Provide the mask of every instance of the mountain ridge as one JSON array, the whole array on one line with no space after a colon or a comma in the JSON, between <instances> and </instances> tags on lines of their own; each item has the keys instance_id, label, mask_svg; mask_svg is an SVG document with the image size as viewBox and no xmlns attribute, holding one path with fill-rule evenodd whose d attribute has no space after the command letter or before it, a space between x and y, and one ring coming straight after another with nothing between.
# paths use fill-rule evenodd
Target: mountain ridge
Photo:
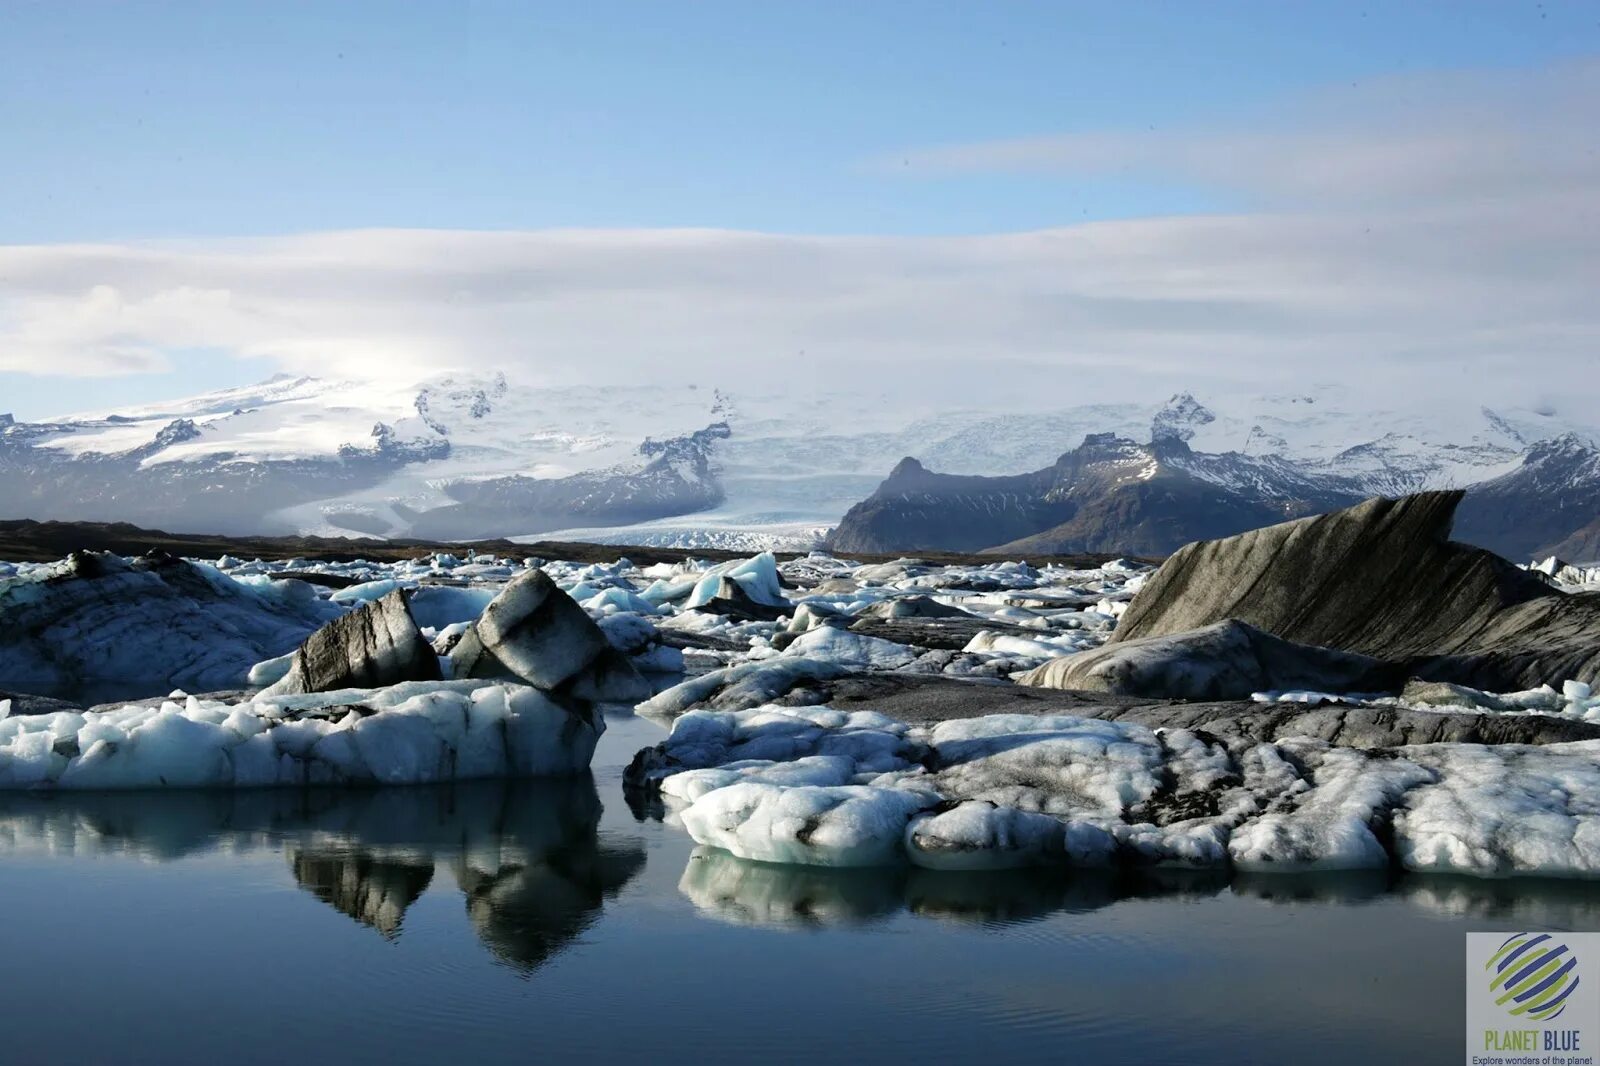
<instances>
[{"instance_id":1,"label":"mountain ridge","mask_svg":"<svg viewBox=\"0 0 1600 1066\"><path fill-rule=\"evenodd\" d=\"M1338 385L1284 395L1175 393L1159 404L1083 395L1062 402L1041 389L1028 407L917 406L915 398L868 394L817 381L770 395L706 386L609 383L603 387L533 386L499 374L442 373L420 381L337 381L287 375L184 399L28 422L0 418L0 516L139 522L146 525L245 534L448 538L506 536L650 544L806 548L879 489L888 468L900 490L921 498L924 526L966 522L962 545L1036 547L1042 534L1063 524L1054 543L1109 545L1112 532L1131 539L1117 550L1155 549L1188 530L1224 530L1223 514L1271 521L1360 497L1503 481L1501 491L1463 505L1462 526L1520 545L1519 501L1549 498L1560 504L1539 530L1540 546L1563 542L1587 503L1582 459L1553 454L1524 470L1538 443L1571 434L1582 447L1594 431L1547 408L1371 408ZM1073 460L1060 443L1111 436ZM1578 488L1564 496L1554 488L1564 464Z\"/></svg>"},{"instance_id":2,"label":"mountain ridge","mask_svg":"<svg viewBox=\"0 0 1600 1066\"><path fill-rule=\"evenodd\" d=\"M1343 508L1373 496L1398 496L1423 488L1440 467L1435 462L1407 471L1391 462L1339 464L1338 458L1296 461L1277 454L1207 453L1191 448L1192 428L1215 420L1185 393L1168 405L1174 417L1156 417L1148 444L1109 433L1092 434L1046 469L990 478L940 474L907 456L872 494L849 510L827 542L834 548L857 551L963 550L1017 556L1047 552L1122 551L1161 555L1194 541L1223 537L1274 523ZM1515 467L1470 485L1457 522L1457 537L1512 557L1527 557L1549 545L1587 548L1600 507L1600 448L1574 432L1528 445ZM1503 449L1483 447L1473 452L1488 472L1501 468ZM1350 449L1362 454L1383 450L1382 439Z\"/></svg>"}]
</instances>

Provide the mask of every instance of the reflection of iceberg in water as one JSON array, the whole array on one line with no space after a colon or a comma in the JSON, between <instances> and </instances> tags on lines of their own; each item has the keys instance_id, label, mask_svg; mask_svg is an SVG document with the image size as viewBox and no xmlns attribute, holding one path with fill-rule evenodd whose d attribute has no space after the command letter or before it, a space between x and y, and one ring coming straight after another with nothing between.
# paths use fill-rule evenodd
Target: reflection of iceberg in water
<instances>
[{"instance_id":1,"label":"reflection of iceberg in water","mask_svg":"<svg viewBox=\"0 0 1600 1066\"><path fill-rule=\"evenodd\" d=\"M701 846L692 853L678 888L703 914L726 922L780 928L800 928L873 923L900 915L977 924L1020 923L1063 913L1084 913L1127 900L1211 898L1229 894L1274 903L1319 902L1350 905L1394 895L1427 910L1563 928L1585 928L1600 924L1600 900L1586 884L1522 879L1504 882L1419 876L1394 877L1382 871L1230 878L1226 871L1152 867L1103 870L936 871L908 866L852 869L758 863L738 858L725 851Z\"/></svg>"},{"instance_id":2,"label":"reflection of iceberg in water","mask_svg":"<svg viewBox=\"0 0 1600 1066\"><path fill-rule=\"evenodd\" d=\"M679 890L705 914L733 923L763 926L818 926L869 922L897 911L903 901L901 878L896 870L765 864L738 859L727 852L702 846L693 851L679 883Z\"/></svg>"},{"instance_id":3,"label":"reflection of iceberg in water","mask_svg":"<svg viewBox=\"0 0 1600 1066\"><path fill-rule=\"evenodd\" d=\"M586 839L490 871L459 864L456 869L458 882L466 895L467 912L481 940L498 959L514 968L530 973L591 925L601 912L604 898L611 897L643 867L645 853L639 848L597 847L593 833Z\"/></svg>"},{"instance_id":4,"label":"reflection of iceberg in water","mask_svg":"<svg viewBox=\"0 0 1600 1066\"><path fill-rule=\"evenodd\" d=\"M1003 923L1029 921L1055 913L1090 911L1131 896L1210 896L1226 889L1227 880L1209 871L1160 871L1157 878L1144 871L1114 874L1103 871L1082 871L1070 876L1054 871L1027 869L1000 871L942 871L915 867L837 868L759 863L738 858L725 851L701 846L694 850L679 883L679 890L706 915L738 924L791 927L864 924L901 914L964 923Z\"/></svg>"},{"instance_id":5,"label":"reflection of iceberg in water","mask_svg":"<svg viewBox=\"0 0 1600 1066\"><path fill-rule=\"evenodd\" d=\"M390 940L397 936L405 910L418 899L432 880L434 870L431 864L383 861L360 855L320 855L316 853L296 853L291 856L291 868L297 882L324 902L361 923L372 926Z\"/></svg>"},{"instance_id":6,"label":"reflection of iceberg in water","mask_svg":"<svg viewBox=\"0 0 1600 1066\"><path fill-rule=\"evenodd\" d=\"M600 838L597 831L602 809L592 778L588 774L562 779L475 782L428 787L363 790L333 789L93 794L0 794L0 853L119 854L160 862L205 852L247 852L283 848L295 881L323 902L392 940L400 934L406 910L431 886L459 885L474 930L497 959L528 972L558 952L599 917L603 903L642 869L646 853L637 843Z\"/></svg>"}]
</instances>

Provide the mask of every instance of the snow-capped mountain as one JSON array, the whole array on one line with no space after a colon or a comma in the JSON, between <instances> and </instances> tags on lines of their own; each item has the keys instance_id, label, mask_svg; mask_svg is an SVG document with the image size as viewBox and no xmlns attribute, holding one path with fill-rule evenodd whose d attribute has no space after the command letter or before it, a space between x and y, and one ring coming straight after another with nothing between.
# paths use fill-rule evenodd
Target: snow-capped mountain
<instances>
[{"instance_id":1,"label":"snow-capped mountain","mask_svg":"<svg viewBox=\"0 0 1600 1066\"><path fill-rule=\"evenodd\" d=\"M1399 409L1373 412L1333 386L1291 395L1174 396L1158 404L1089 397L1064 401L1041 389L1032 407L951 409L931 400L853 390L846 381L775 395L739 393L710 385L539 388L493 375L443 376L420 382L347 382L288 376L173 402L20 423L0 414L0 517L122 520L179 531L465 538L512 536L731 548L803 547L814 543L907 455L920 462L897 472L893 484L959 475L961 504L942 503L921 524L969 530L954 540L986 548L1035 537L1082 516L1091 497L1170 494L1169 512L1213 515L1162 523L1163 536L1109 550L1147 550L1189 530L1222 528L1221 513L1272 519L1369 495L1496 482L1507 501L1549 492L1563 477L1544 442L1570 437L1578 450L1592 447L1593 429L1548 411ZM1550 544L1585 523L1566 520L1588 505L1578 483L1537 543ZM1120 518L1099 523L1108 537L1140 527L1126 502ZM870 542L899 549L934 544L893 537ZM1486 536L1511 523L1482 510ZM1480 521L1470 498L1461 511L1463 527Z\"/></svg>"},{"instance_id":2,"label":"snow-capped mountain","mask_svg":"<svg viewBox=\"0 0 1600 1066\"><path fill-rule=\"evenodd\" d=\"M225 390L181 402L4 426L0 434L0 509L9 517L123 520L180 531L343 533L383 536L420 535L457 538L536 533L563 526L633 522L705 509L723 498L711 461L712 447L730 431L712 412L718 401L709 390L651 391L649 407L624 392L522 389L496 375L485 380L443 378L408 387L281 377L248 388Z\"/></svg>"},{"instance_id":3,"label":"snow-capped mountain","mask_svg":"<svg viewBox=\"0 0 1600 1066\"><path fill-rule=\"evenodd\" d=\"M1572 433L1533 444L1514 468L1499 476L1472 486L1457 513L1457 532L1459 537L1519 557L1553 554L1565 555L1573 562L1595 561L1595 530L1600 527L1600 451L1591 439Z\"/></svg>"},{"instance_id":4,"label":"snow-capped mountain","mask_svg":"<svg viewBox=\"0 0 1600 1066\"><path fill-rule=\"evenodd\" d=\"M1469 431L1424 438L1413 424L1368 441L1339 448L1304 425L1277 418L1252 422L1240 450L1205 452L1193 444L1238 431L1238 419L1222 419L1188 394L1179 394L1153 415L1147 443L1110 433L1092 434L1049 466L1023 475L976 477L931 472L915 459L902 459L872 494L849 510L830 540L835 548L854 551L958 550L1016 555L1098 551L1165 554L1192 540L1225 536L1283 520L1343 507L1370 496L1403 494L1429 488L1470 487L1456 527L1456 537L1520 558L1573 535L1600 515L1600 451L1590 436L1573 432L1530 445L1514 419L1485 409Z\"/></svg>"},{"instance_id":5,"label":"snow-capped mountain","mask_svg":"<svg viewBox=\"0 0 1600 1066\"><path fill-rule=\"evenodd\" d=\"M1206 455L1192 452L1182 438L1168 434L1148 444L1104 432L1093 434L1050 466L1027 474L991 478L933 473L910 457L900 462L873 495L848 511L830 542L839 550L876 552L925 549L1046 554L1107 551L1159 556L1190 540L1220 536L1348 504L1361 497L1348 482L1336 479L1320 480L1278 456Z\"/></svg>"}]
</instances>

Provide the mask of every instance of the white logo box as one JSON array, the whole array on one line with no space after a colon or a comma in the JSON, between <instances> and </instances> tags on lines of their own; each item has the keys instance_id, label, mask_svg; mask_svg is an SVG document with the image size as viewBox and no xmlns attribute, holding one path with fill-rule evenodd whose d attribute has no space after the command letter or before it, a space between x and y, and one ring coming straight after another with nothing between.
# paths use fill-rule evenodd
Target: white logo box
<instances>
[{"instance_id":1,"label":"white logo box","mask_svg":"<svg viewBox=\"0 0 1600 1066\"><path fill-rule=\"evenodd\" d=\"M1555 931L1529 930L1466 934L1466 1062L1472 1066L1600 1066L1600 933L1570 933Z\"/></svg>"}]
</instances>

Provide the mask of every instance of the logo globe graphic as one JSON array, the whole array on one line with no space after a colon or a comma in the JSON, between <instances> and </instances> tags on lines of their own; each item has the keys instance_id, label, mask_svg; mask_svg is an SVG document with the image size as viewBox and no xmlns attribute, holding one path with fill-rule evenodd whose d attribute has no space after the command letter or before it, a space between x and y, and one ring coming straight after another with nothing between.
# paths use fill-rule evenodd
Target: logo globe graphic
<instances>
[{"instance_id":1,"label":"logo globe graphic","mask_svg":"<svg viewBox=\"0 0 1600 1066\"><path fill-rule=\"evenodd\" d=\"M1568 947L1548 934L1524 933L1508 937L1484 966L1490 977L1489 989L1497 1005L1504 1006L1510 1015L1544 1022L1559 1016L1579 984L1579 976L1576 970L1577 960Z\"/></svg>"}]
</instances>

